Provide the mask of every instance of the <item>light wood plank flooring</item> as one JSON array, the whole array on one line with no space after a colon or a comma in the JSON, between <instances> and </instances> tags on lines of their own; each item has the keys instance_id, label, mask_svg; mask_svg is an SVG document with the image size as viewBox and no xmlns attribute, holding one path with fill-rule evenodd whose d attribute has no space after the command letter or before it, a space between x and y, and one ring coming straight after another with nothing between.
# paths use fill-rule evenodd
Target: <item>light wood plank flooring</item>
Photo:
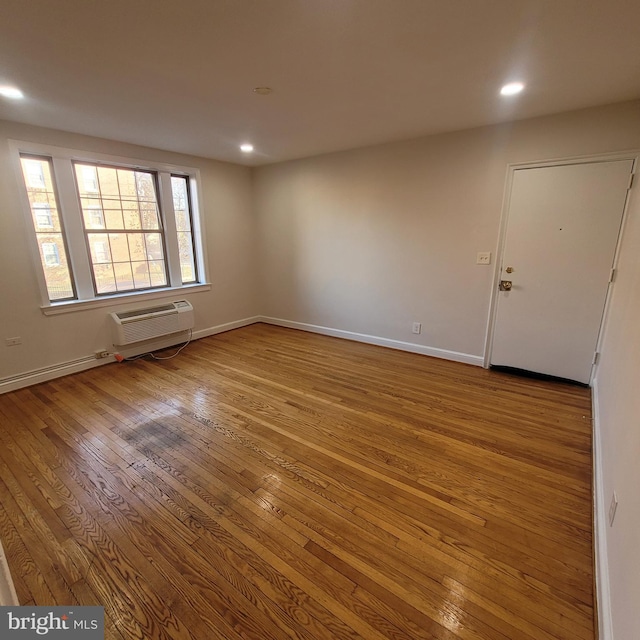
<instances>
[{"instance_id":1,"label":"light wood plank flooring","mask_svg":"<svg viewBox=\"0 0 640 640\"><path fill-rule=\"evenodd\" d=\"M104 604L108 639L384 639L593 640L590 399L588 389L522 379L462 364L259 324L193 342L175 359L114 364L0 396L0 532L21 604Z\"/></svg>"}]
</instances>

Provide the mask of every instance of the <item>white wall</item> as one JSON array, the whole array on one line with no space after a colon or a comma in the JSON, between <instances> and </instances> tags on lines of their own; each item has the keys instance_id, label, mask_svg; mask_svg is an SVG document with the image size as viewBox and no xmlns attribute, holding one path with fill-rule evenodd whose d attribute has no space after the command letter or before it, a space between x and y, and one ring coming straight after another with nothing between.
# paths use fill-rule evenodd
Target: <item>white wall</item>
<instances>
[{"instance_id":1,"label":"white wall","mask_svg":"<svg viewBox=\"0 0 640 640\"><path fill-rule=\"evenodd\" d=\"M640 101L543 118L390 144L250 170L232 165L0 121L0 338L22 335L23 346L7 348L0 342L0 378L86 356L108 342L105 309L48 317L42 316L33 268L26 249L23 215L19 209L17 183L8 155L7 138L12 138L200 167L212 291L190 296L197 310L196 331L260 315L427 345L447 351L481 356L486 332L492 269L475 265L476 251L492 250L495 254L507 164L603 153L640 148ZM611 613L601 612L616 633L602 640L629 640L640 637L640 623L636 611L640 596L640 497L640 399L640 184L630 210L597 379L599 487L606 511L612 490L617 490L620 504L614 527L603 531L601 560L610 577ZM422 322L425 330L419 337L410 333L413 320Z\"/></svg>"},{"instance_id":2,"label":"white wall","mask_svg":"<svg viewBox=\"0 0 640 640\"><path fill-rule=\"evenodd\" d=\"M596 419L598 447L598 479L600 549L604 551L603 569L608 569L609 584L604 584L604 592L609 587L611 602L610 619L614 633L610 635L608 611L603 611L601 615L604 625L602 640L632 640L640 637L640 617L637 612L640 601L640 294L640 186L636 185L632 192L618 265L618 273L612 294L611 305L606 327L601 360L597 373L595 387L598 412ZM613 526L609 527L607 520L609 506L613 490L617 493L619 502Z\"/></svg>"},{"instance_id":3,"label":"white wall","mask_svg":"<svg viewBox=\"0 0 640 640\"><path fill-rule=\"evenodd\" d=\"M261 241L262 313L267 316L402 341L452 352L482 357L486 335L493 267L475 265L477 251L492 251L495 260L507 164L593 154L640 147L640 102L634 102L502 125L446 134L328 155L256 169L254 180ZM410 332L412 321L423 322L423 332L418 337Z\"/></svg>"},{"instance_id":4,"label":"white wall","mask_svg":"<svg viewBox=\"0 0 640 640\"><path fill-rule=\"evenodd\" d=\"M261 242L262 314L275 318L414 343L454 353L482 356L486 331L493 269L475 265L476 251L496 250L507 164L640 149L640 101L599 108L318 157L256 169L254 179ZM640 601L640 260L640 187L637 183L622 250L596 388L599 469L596 490L601 497L597 527L602 536L598 550L602 640L630 640L640 638L640 618L636 612ZM606 520L611 492L616 489L620 503L614 527L608 530ZM411 335L411 321L422 321L424 329L420 336Z\"/></svg>"},{"instance_id":5,"label":"white wall","mask_svg":"<svg viewBox=\"0 0 640 640\"><path fill-rule=\"evenodd\" d=\"M41 303L34 267L27 249L27 238L24 214L20 207L19 187L7 140L15 139L140 159L200 168L202 201L200 205L205 224L209 274L212 287L210 291L182 296L191 300L196 312L196 333L258 314L256 288L256 239L251 197L251 174L248 168L220 162L7 122L0 122L0 382L27 372L55 366L92 355L95 350L110 347L111 341L107 315L111 308L102 308L44 317L39 307ZM6 347L3 339L16 336L22 337L22 345ZM177 298L175 292L168 299Z\"/></svg>"}]
</instances>

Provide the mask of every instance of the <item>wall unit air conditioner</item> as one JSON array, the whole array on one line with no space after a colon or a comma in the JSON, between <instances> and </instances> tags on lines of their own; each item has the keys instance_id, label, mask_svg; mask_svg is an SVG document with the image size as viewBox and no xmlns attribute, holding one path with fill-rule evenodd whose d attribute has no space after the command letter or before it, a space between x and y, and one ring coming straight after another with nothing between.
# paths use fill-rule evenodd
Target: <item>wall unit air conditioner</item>
<instances>
[{"instance_id":1,"label":"wall unit air conditioner","mask_svg":"<svg viewBox=\"0 0 640 640\"><path fill-rule=\"evenodd\" d=\"M171 334L191 329L194 325L193 306L187 301L181 300L165 304L136 310L120 312L114 312L110 314L113 322L113 339L114 345L122 346Z\"/></svg>"}]
</instances>

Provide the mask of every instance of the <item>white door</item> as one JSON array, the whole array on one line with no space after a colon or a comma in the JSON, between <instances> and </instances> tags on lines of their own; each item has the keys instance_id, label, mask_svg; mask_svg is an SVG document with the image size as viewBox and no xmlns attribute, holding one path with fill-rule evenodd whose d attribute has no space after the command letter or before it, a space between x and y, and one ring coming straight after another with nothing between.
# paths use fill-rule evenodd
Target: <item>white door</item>
<instances>
[{"instance_id":1,"label":"white door","mask_svg":"<svg viewBox=\"0 0 640 640\"><path fill-rule=\"evenodd\" d=\"M591 371L633 164L630 159L521 169L514 172L508 215L506 236L501 265L502 288L512 288L499 292L490 363L495 366L505 366L589 384Z\"/></svg>"}]
</instances>

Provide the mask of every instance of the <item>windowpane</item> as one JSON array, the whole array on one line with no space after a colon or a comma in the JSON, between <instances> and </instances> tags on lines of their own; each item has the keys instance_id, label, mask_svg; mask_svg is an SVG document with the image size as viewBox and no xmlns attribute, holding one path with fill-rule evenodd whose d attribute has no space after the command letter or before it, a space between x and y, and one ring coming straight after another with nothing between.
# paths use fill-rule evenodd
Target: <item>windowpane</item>
<instances>
[{"instance_id":1,"label":"windowpane","mask_svg":"<svg viewBox=\"0 0 640 640\"><path fill-rule=\"evenodd\" d=\"M136 288L148 288L148 284L144 287L134 287L134 279L132 273L132 264L128 262L126 263L114 263L114 269L116 284L118 291L127 291Z\"/></svg>"},{"instance_id":2,"label":"windowpane","mask_svg":"<svg viewBox=\"0 0 640 640\"><path fill-rule=\"evenodd\" d=\"M42 254L44 263L48 266L60 266L60 258L59 251L55 242L43 242L41 245Z\"/></svg>"},{"instance_id":3,"label":"windowpane","mask_svg":"<svg viewBox=\"0 0 640 640\"><path fill-rule=\"evenodd\" d=\"M96 291L99 294L113 293L117 290L113 271L113 267L111 263L106 264L97 264L93 266Z\"/></svg>"},{"instance_id":4,"label":"windowpane","mask_svg":"<svg viewBox=\"0 0 640 640\"><path fill-rule=\"evenodd\" d=\"M52 164L50 158L41 158L21 156L22 171L32 214L32 220L40 253L40 257L49 299L53 301L75 298L75 296L63 233L53 181Z\"/></svg>"},{"instance_id":5,"label":"windowpane","mask_svg":"<svg viewBox=\"0 0 640 640\"><path fill-rule=\"evenodd\" d=\"M83 209L84 220L86 229L105 229L105 220L103 212L100 205L91 203L86 205Z\"/></svg>"},{"instance_id":6,"label":"windowpane","mask_svg":"<svg viewBox=\"0 0 640 640\"><path fill-rule=\"evenodd\" d=\"M131 171L117 173L120 191L120 197L124 200L131 200L137 203L137 194L135 173Z\"/></svg>"},{"instance_id":7,"label":"windowpane","mask_svg":"<svg viewBox=\"0 0 640 640\"><path fill-rule=\"evenodd\" d=\"M117 171L115 168L105 167L97 167L97 169L100 193L103 197L115 197L119 199L120 194L119 191L119 187L117 175Z\"/></svg>"},{"instance_id":8,"label":"windowpane","mask_svg":"<svg viewBox=\"0 0 640 640\"><path fill-rule=\"evenodd\" d=\"M143 234L127 234L130 254L132 261L141 261L147 259L146 247Z\"/></svg>"},{"instance_id":9,"label":"windowpane","mask_svg":"<svg viewBox=\"0 0 640 640\"><path fill-rule=\"evenodd\" d=\"M123 200L122 204L124 223L125 229L140 229L142 228L140 216L139 207L137 200Z\"/></svg>"},{"instance_id":10,"label":"windowpane","mask_svg":"<svg viewBox=\"0 0 640 640\"><path fill-rule=\"evenodd\" d=\"M149 266L149 270L151 281L151 285L154 287L158 286L162 286L166 284L165 277L165 264L163 260L157 261L148 261Z\"/></svg>"},{"instance_id":11,"label":"windowpane","mask_svg":"<svg viewBox=\"0 0 640 640\"><path fill-rule=\"evenodd\" d=\"M179 232L177 233L181 268L182 282L193 282L196 278L196 274L194 261L192 233Z\"/></svg>"},{"instance_id":12,"label":"windowpane","mask_svg":"<svg viewBox=\"0 0 640 640\"><path fill-rule=\"evenodd\" d=\"M88 234L88 239L90 251L91 262L95 264L111 262L111 256L109 248L108 235L106 234Z\"/></svg>"},{"instance_id":13,"label":"windowpane","mask_svg":"<svg viewBox=\"0 0 640 640\"><path fill-rule=\"evenodd\" d=\"M194 243L190 197L188 178L183 176L172 176L171 181L179 251L182 283L196 282L197 278L195 260Z\"/></svg>"},{"instance_id":14,"label":"windowpane","mask_svg":"<svg viewBox=\"0 0 640 640\"><path fill-rule=\"evenodd\" d=\"M148 204L140 203L140 215L142 223L142 228L146 230L156 229L160 229L158 212L157 207L153 204Z\"/></svg>"},{"instance_id":15,"label":"windowpane","mask_svg":"<svg viewBox=\"0 0 640 640\"><path fill-rule=\"evenodd\" d=\"M162 239L160 234L156 233L148 233L144 235L146 241L147 259L152 260L163 260L163 254Z\"/></svg>"},{"instance_id":16,"label":"windowpane","mask_svg":"<svg viewBox=\"0 0 640 640\"><path fill-rule=\"evenodd\" d=\"M43 229L53 229L53 220L52 211L49 203L35 202L33 205L33 212L34 220L37 230L39 231Z\"/></svg>"},{"instance_id":17,"label":"windowpane","mask_svg":"<svg viewBox=\"0 0 640 640\"><path fill-rule=\"evenodd\" d=\"M107 229L124 229L123 212L119 201L108 199L102 199L102 205L104 209L105 221L105 225Z\"/></svg>"},{"instance_id":18,"label":"windowpane","mask_svg":"<svg viewBox=\"0 0 640 640\"><path fill-rule=\"evenodd\" d=\"M144 261L145 262L136 262L132 263L133 269L133 275L136 284L136 288L147 288L151 287L151 285L148 262Z\"/></svg>"},{"instance_id":19,"label":"windowpane","mask_svg":"<svg viewBox=\"0 0 640 640\"><path fill-rule=\"evenodd\" d=\"M81 194L86 193L92 194L98 192L99 190L97 174L95 167L91 166L83 166L81 169L81 178L78 185Z\"/></svg>"},{"instance_id":20,"label":"windowpane","mask_svg":"<svg viewBox=\"0 0 640 640\"><path fill-rule=\"evenodd\" d=\"M130 262L131 260L129 253L129 247L127 239L127 234L122 233L120 234L109 234L109 241L113 263L122 262Z\"/></svg>"},{"instance_id":21,"label":"windowpane","mask_svg":"<svg viewBox=\"0 0 640 640\"><path fill-rule=\"evenodd\" d=\"M149 202L156 203L155 187L152 174L148 172L135 172L136 192L140 202Z\"/></svg>"},{"instance_id":22,"label":"windowpane","mask_svg":"<svg viewBox=\"0 0 640 640\"><path fill-rule=\"evenodd\" d=\"M154 174L148 171L75 163L75 169L85 230L90 250L90 257L94 270L94 279L97 294L119 291L129 291L164 286L168 284L163 233L156 192L156 182ZM86 187L92 170L96 176L98 190L92 191ZM106 233L91 233L96 229L104 229Z\"/></svg>"},{"instance_id":23,"label":"windowpane","mask_svg":"<svg viewBox=\"0 0 640 640\"><path fill-rule=\"evenodd\" d=\"M73 161L79 152L40 145L29 153L29 143L10 144L20 160L29 209L26 213L33 230L33 258L38 261L43 275L40 279L42 294L54 302L72 299L88 300L101 296L199 282L199 257L197 219L191 186L195 183L190 169L177 167L175 176L165 169L141 169L139 161L131 160L128 167L115 157L112 164L102 161ZM172 201L168 203L170 219L165 218L159 196L159 187L171 181ZM65 187L58 193L56 179L66 180L70 170L76 185L75 194ZM75 215L79 204L81 215Z\"/></svg>"}]
</instances>

